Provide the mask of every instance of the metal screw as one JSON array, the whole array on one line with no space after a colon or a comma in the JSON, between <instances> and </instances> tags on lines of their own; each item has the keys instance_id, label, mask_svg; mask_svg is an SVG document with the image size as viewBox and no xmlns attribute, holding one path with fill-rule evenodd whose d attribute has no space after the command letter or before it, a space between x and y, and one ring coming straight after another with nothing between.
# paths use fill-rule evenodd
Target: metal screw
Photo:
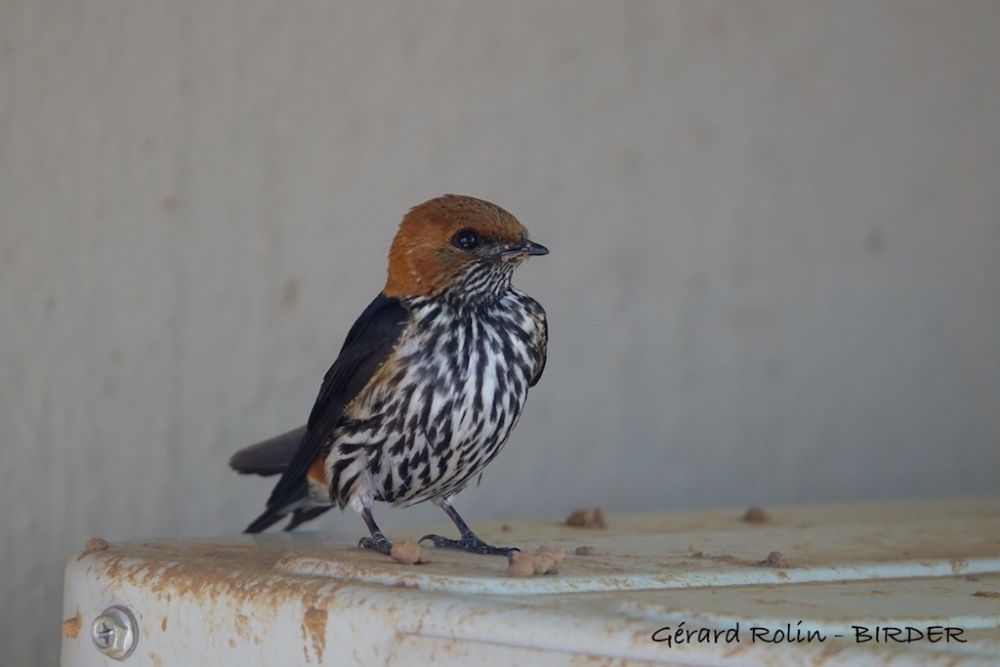
<instances>
[{"instance_id":1,"label":"metal screw","mask_svg":"<svg viewBox=\"0 0 1000 667\"><path fill-rule=\"evenodd\" d=\"M138 642L138 626L134 616L127 608L120 606L107 607L94 621L91 630L91 637L97 649L107 656L117 660L124 660L132 654Z\"/></svg>"}]
</instances>

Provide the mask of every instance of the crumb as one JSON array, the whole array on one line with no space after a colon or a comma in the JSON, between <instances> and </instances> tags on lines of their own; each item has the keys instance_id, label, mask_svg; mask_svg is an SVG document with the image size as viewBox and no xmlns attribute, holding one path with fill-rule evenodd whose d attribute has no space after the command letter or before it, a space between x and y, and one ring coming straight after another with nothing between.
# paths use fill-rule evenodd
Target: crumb
<instances>
[{"instance_id":1,"label":"crumb","mask_svg":"<svg viewBox=\"0 0 1000 667\"><path fill-rule=\"evenodd\" d=\"M408 540L403 540L393 544L390 553L391 558L399 563L408 564L420 564L430 562L423 548L415 542Z\"/></svg>"},{"instance_id":2,"label":"crumb","mask_svg":"<svg viewBox=\"0 0 1000 667\"><path fill-rule=\"evenodd\" d=\"M535 566L536 572L544 574L552 574L557 573L559 564L565 559L565 552L560 548L544 545L539 547L535 551Z\"/></svg>"},{"instance_id":3,"label":"crumb","mask_svg":"<svg viewBox=\"0 0 1000 667\"><path fill-rule=\"evenodd\" d=\"M519 558L517 553L515 553L507 569L508 575L512 577L533 577L535 573L534 563L528 558Z\"/></svg>"},{"instance_id":4,"label":"crumb","mask_svg":"<svg viewBox=\"0 0 1000 667\"><path fill-rule=\"evenodd\" d=\"M764 509L758 506L749 506L741 517L743 521L750 523L764 523L770 521L770 518L767 514Z\"/></svg>"},{"instance_id":5,"label":"crumb","mask_svg":"<svg viewBox=\"0 0 1000 667\"><path fill-rule=\"evenodd\" d=\"M704 555L704 553L697 544L693 543L689 543L687 549L689 557L696 558L702 558Z\"/></svg>"},{"instance_id":6,"label":"crumb","mask_svg":"<svg viewBox=\"0 0 1000 667\"><path fill-rule=\"evenodd\" d=\"M777 567L781 568L790 566L780 551L773 551L768 554L766 559L758 562L758 565L770 567Z\"/></svg>"},{"instance_id":7,"label":"crumb","mask_svg":"<svg viewBox=\"0 0 1000 667\"><path fill-rule=\"evenodd\" d=\"M606 525L601 507L592 507L575 511L568 516L565 521L566 525L575 527L605 529Z\"/></svg>"},{"instance_id":8,"label":"crumb","mask_svg":"<svg viewBox=\"0 0 1000 667\"><path fill-rule=\"evenodd\" d=\"M511 532L512 529L510 525L505 523L506 524L502 524L500 528L501 532Z\"/></svg>"},{"instance_id":9,"label":"crumb","mask_svg":"<svg viewBox=\"0 0 1000 667\"><path fill-rule=\"evenodd\" d=\"M980 577L976 575L968 574L970 575L965 575L965 580L975 582L980 580Z\"/></svg>"},{"instance_id":10,"label":"crumb","mask_svg":"<svg viewBox=\"0 0 1000 667\"><path fill-rule=\"evenodd\" d=\"M994 591L977 591L971 594L976 597L993 598L1000 599L1000 592Z\"/></svg>"},{"instance_id":11,"label":"crumb","mask_svg":"<svg viewBox=\"0 0 1000 667\"><path fill-rule=\"evenodd\" d=\"M84 553L89 553L108 550L109 544L104 538L94 537L87 541L84 547Z\"/></svg>"},{"instance_id":12,"label":"crumb","mask_svg":"<svg viewBox=\"0 0 1000 667\"><path fill-rule=\"evenodd\" d=\"M575 549L574 554L582 556L594 556L603 554L599 550L592 546L584 545L585 546L580 546Z\"/></svg>"},{"instance_id":13,"label":"crumb","mask_svg":"<svg viewBox=\"0 0 1000 667\"><path fill-rule=\"evenodd\" d=\"M529 577L538 574L554 574L558 572L558 566L565 556L564 551L560 548L544 545L532 550L515 552L508 567L508 575L514 577Z\"/></svg>"}]
</instances>

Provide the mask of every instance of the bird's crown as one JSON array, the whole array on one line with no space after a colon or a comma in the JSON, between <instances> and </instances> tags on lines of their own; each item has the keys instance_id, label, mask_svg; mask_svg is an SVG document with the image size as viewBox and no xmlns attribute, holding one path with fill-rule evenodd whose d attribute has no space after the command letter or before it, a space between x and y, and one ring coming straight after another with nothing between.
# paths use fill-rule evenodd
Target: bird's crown
<instances>
[{"instance_id":1,"label":"bird's crown","mask_svg":"<svg viewBox=\"0 0 1000 667\"><path fill-rule=\"evenodd\" d=\"M402 297L432 295L445 290L476 266L489 270L493 268L509 276L514 266L529 255L546 254L545 248L528 240L527 231L513 215L495 204L473 197L449 194L429 200L412 208L403 218L389 252L388 276L384 292L388 296Z\"/></svg>"}]
</instances>

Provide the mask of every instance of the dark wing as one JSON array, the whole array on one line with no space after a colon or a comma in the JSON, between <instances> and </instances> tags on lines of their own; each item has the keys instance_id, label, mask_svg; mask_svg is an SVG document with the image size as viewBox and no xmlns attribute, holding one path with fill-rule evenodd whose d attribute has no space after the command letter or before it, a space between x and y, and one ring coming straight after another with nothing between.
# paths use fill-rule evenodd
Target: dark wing
<instances>
[{"instance_id":1,"label":"dark wing","mask_svg":"<svg viewBox=\"0 0 1000 667\"><path fill-rule=\"evenodd\" d=\"M536 336L536 346L539 357L536 362L536 366L530 382L531 387L535 386L540 379L546 366L547 356L548 329L546 313L540 304L533 300L532 301L536 309L533 316L538 325L538 332Z\"/></svg>"},{"instance_id":2,"label":"dark wing","mask_svg":"<svg viewBox=\"0 0 1000 667\"><path fill-rule=\"evenodd\" d=\"M338 357L326 374L297 451L272 492L267 504L268 508L279 508L302 497L302 490L308 468L321 453L332 431L340 420L346 407L365 386L394 349L409 319L409 313L398 300L379 294L360 316L350 330Z\"/></svg>"}]
</instances>

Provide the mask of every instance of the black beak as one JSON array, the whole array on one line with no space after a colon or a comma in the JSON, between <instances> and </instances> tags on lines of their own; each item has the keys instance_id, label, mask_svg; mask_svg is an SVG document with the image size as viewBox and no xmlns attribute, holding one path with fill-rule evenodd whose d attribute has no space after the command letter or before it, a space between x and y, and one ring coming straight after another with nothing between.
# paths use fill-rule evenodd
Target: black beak
<instances>
[{"instance_id":1,"label":"black beak","mask_svg":"<svg viewBox=\"0 0 1000 667\"><path fill-rule=\"evenodd\" d=\"M516 243L508 245L502 247L500 254L506 260L522 258L529 256L540 256L549 254L549 250L543 246L525 239Z\"/></svg>"},{"instance_id":2,"label":"black beak","mask_svg":"<svg viewBox=\"0 0 1000 667\"><path fill-rule=\"evenodd\" d=\"M544 246L540 244L534 242L528 241L526 248L526 254L533 256L543 256L549 254L549 250Z\"/></svg>"}]
</instances>

